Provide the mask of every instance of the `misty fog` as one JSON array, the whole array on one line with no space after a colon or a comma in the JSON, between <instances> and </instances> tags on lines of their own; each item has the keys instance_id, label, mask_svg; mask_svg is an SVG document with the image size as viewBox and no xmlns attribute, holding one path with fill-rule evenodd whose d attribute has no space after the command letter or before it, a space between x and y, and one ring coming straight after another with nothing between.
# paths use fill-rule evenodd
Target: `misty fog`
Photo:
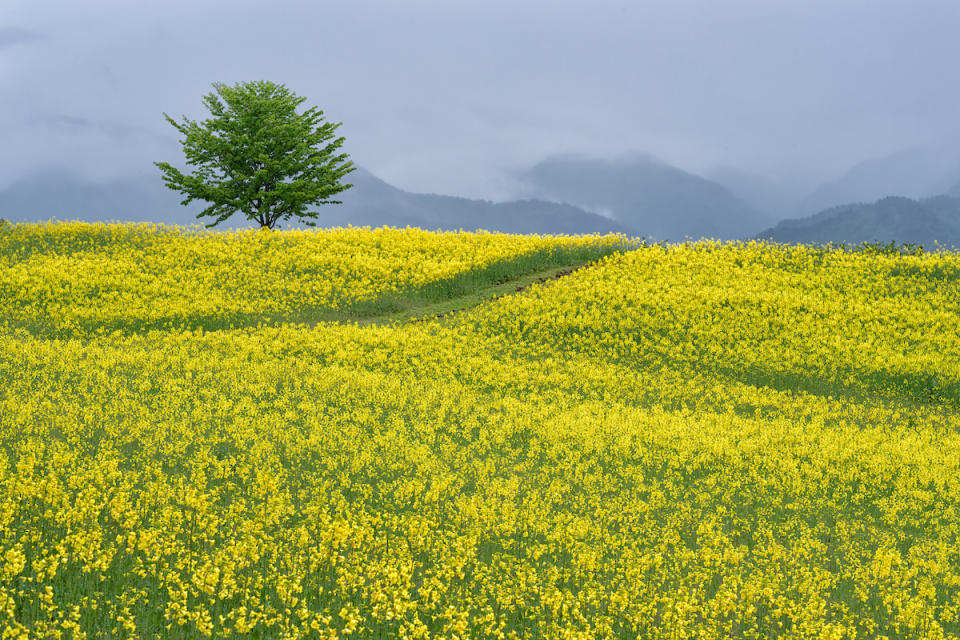
<instances>
[{"instance_id":1,"label":"misty fog","mask_svg":"<svg viewBox=\"0 0 960 640\"><path fill-rule=\"evenodd\" d=\"M334 3L276 2L266 12L258 1L173 2L157 5L106 0L85 3L6 0L0 10L1 191L55 172L94 186L159 178L153 161L183 161L178 138L161 113L203 119L202 98L215 82L267 79L284 83L341 125L346 151L357 164L398 189L500 202L528 197L558 200L557 195L529 183L537 165L574 154L613 166L630 157L651 157L682 183L691 176L729 211L744 210L742 228L753 230L754 222L804 216L847 202L870 202L889 195L923 198L950 192L960 181L960 90L952 74L960 49L960 3L945 0L764 2L650 1L445 3L435 0L395 3L366 0ZM622 221L613 205L572 180L562 201ZM664 200L645 196L646 207ZM676 188L657 184L664 194Z\"/></svg>"}]
</instances>

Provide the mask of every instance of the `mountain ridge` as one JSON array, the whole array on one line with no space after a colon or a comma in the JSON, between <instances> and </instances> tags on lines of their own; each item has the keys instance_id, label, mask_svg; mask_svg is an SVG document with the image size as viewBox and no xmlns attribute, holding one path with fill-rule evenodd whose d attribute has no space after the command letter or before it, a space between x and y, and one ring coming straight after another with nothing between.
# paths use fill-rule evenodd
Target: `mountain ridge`
<instances>
[{"instance_id":1,"label":"mountain ridge","mask_svg":"<svg viewBox=\"0 0 960 640\"><path fill-rule=\"evenodd\" d=\"M531 195L556 202L609 211L614 219L637 230L645 236L660 240L677 241L692 238L734 239L752 235L770 224L772 220L738 198L720 184L668 164L648 154L633 154L614 159L597 158L579 154L552 155L520 174L519 179Z\"/></svg>"},{"instance_id":2,"label":"mountain ridge","mask_svg":"<svg viewBox=\"0 0 960 640\"><path fill-rule=\"evenodd\" d=\"M572 206L530 199L500 203L441 195L409 193L385 183L364 168L347 175L345 182L355 185L338 196L344 204L318 206L317 226L416 226L432 230L485 230L512 233L622 233L635 236L635 231L626 225ZM29 175L0 191L0 217L13 222L33 222L45 220L152 222L182 225L205 224L209 219L197 219L195 215L204 209L204 203L194 202L187 206L180 205L183 196L167 188L159 177L139 176L120 178L104 183L86 181L71 172L59 169L51 169ZM251 223L238 214L219 226L224 229L253 227ZM301 225L283 224L284 229Z\"/></svg>"},{"instance_id":3,"label":"mountain ridge","mask_svg":"<svg viewBox=\"0 0 960 640\"><path fill-rule=\"evenodd\" d=\"M834 243L857 244L865 242L916 244L929 248L940 246L945 248L960 246L960 198L946 195L916 200L901 196L889 196L870 203L854 203L829 208L811 216L782 220L776 225L758 234L756 238L788 243Z\"/></svg>"},{"instance_id":4,"label":"mountain ridge","mask_svg":"<svg viewBox=\"0 0 960 640\"><path fill-rule=\"evenodd\" d=\"M798 202L793 215L802 216L814 214L836 206L855 203L873 203L888 196L899 196L915 199L931 198L949 191L960 175L960 156L950 150L943 150L920 148L908 148L880 157L865 159L852 166L844 173L822 183Z\"/></svg>"}]
</instances>

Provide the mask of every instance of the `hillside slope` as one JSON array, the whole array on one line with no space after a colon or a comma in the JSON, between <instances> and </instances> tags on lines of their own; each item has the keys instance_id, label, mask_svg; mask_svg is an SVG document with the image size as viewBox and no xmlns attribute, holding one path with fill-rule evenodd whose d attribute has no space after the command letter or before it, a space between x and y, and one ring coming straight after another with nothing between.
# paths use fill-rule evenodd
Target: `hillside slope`
<instances>
[{"instance_id":1,"label":"hillside slope","mask_svg":"<svg viewBox=\"0 0 960 640\"><path fill-rule=\"evenodd\" d=\"M407 282L455 267L464 254L498 258L543 239L493 235L349 230L352 247L319 242L319 234L246 232L235 236L139 233L135 250L119 261L110 230L69 225L33 242L9 242L0 256L17 260L20 281L0 284L0 302L14 293L58 322L86 315L91 325L65 339L11 326L9 310L0 314L0 540L7 626L51 635L99 637L119 623L141 638L349 637L354 638L750 638L960 638L960 271L960 253L910 255L752 243L653 244L605 258L562 279L535 285L447 318L382 326L269 322L211 329L179 321L127 332L103 328L114 315L134 327L159 305L134 302L157 294L170 310L183 309L179 296L216 286L240 261L259 274L268 247L271 278L250 278L253 291L223 287L219 305L242 308L251 300L293 313L310 309L304 288L322 281L305 258L317 253L345 273L335 292L391 291L392 275ZM177 272L168 291L152 285L153 264Z\"/></svg>"}]
</instances>

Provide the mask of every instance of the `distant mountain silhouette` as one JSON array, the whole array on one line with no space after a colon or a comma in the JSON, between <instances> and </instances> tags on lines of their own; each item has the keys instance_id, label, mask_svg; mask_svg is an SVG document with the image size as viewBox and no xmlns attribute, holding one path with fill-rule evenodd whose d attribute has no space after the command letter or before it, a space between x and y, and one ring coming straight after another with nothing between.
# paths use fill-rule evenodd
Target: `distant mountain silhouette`
<instances>
[{"instance_id":1,"label":"distant mountain silhouette","mask_svg":"<svg viewBox=\"0 0 960 640\"><path fill-rule=\"evenodd\" d=\"M103 183L88 182L69 172L61 170L48 170L32 174L0 191L0 216L14 222L57 220L148 222L164 222L170 224L187 225L200 223L195 216L204 207L196 202L187 207L179 205L183 197L165 186L159 176L152 178L147 176L122 178Z\"/></svg>"},{"instance_id":2,"label":"distant mountain silhouette","mask_svg":"<svg viewBox=\"0 0 960 640\"><path fill-rule=\"evenodd\" d=\"M347 175L347 181L355 185L338 196L344 204L318 206L317 226L414 226L434 230L486 230L513 233L571 234L619 232L636 235L628 226L572 206L534 200L497 203L446 196L409 193L391 186L362 169ZM182 196L166 187L159 176L118 179L107 183L89 183L63 170L35 173L0 192L0 217L14 222L25 221L59 220L157 222L182 225L211 223L211 218L197 219L195 215L205 207L204 203L194 202L187 207L180 205ZM253 226L238 214L217 228L232 228ZM284 229L293 225L281 224Z\"/></svg>"},{"instance_id":3,"label":"distant mountain silhouette","mask_svg":"<svg viewBox=\"0 0 960 640\"><path fill-rule=\"evenodd\" d=\"M733 239L753 235L773 221L734 196L726 189L718 184L668 165L650 156L635 155L615 160L596 159L577 155L549 157L518 177L534 197L570 204L592 210L608 212L616 220L653 239L675 241L705 237L721 239Z\"/></svg>"},{"instance_id":4,"label":"distant mountain silhouette","mask_svg":"<svg viewBox=\"0 0 960 640\"><path fill-rule=\"evenodd\" d=\"M872 204L851 204L831 208L809 217L782 221L775 226L759 234L758 238L787 243L834 243L889 242L919 244L931 249L938 245L945 248L960 247L960 197L938 196L917 201L903 197L886 197Z\"/></svg>"},{"instance_id":5,"label":"distant mountain silhouette","mask_svg":"<svg viewBox=\"0 0 960 640\"><path fill-rule=\"evenodd\" d=\"M637 233L627 225L573 206L532 199L498 203L443 195L410 193L393 187L365 170L359 169L346 177L354 186L338 196L344 204L319 208L318 224L326 226L365 225L415 226L428 229L457 230L475 230L482 229L512 233L573 234L618 232L633 235Z\"/></svg>"},{"instance_id":6,"label":"distant mountain silhouette","mask_svg":"<svg viewBox=\"0 0 960 640\"><path fill-rule=\"evenodd\" d=\"M867 160L856 165L841 177L823 184L801 201L797 207L795 215L807 215L847 203L862 202L873 202L884 197L894 195L917 199L931 197L949 192L960 176L960 155L950 150L911 149L898 152L885 157Z\"/></svg>"}]
</instances>

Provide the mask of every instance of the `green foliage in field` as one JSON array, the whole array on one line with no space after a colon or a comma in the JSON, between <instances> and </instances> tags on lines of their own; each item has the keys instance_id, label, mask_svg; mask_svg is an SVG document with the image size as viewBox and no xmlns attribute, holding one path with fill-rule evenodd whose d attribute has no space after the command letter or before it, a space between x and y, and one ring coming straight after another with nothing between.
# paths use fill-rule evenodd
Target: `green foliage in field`
<instances>
[{"instance_id":1,"label":"green foliage in field","mask_svg":"<svg viewBox=\"0 0 960 640\"><path fill-rule=\"evenodd\" d=\"M295 94L285 86L268 81L253 81L229 85L214 82L214 90L202 99L211 117L199 123L184 117L180 123L164 113L165 119L184 136L182 143L187 162L195 171L185 174L168 162L154 163L162 171L164 184L186 196L182 205L198 199L209 204L197 217L214 217L211 227L239 213L266 229L272 229L280 222L292 219L313 227L318 213L310 207L321 204L342 204L332 198L352 186L339 182L355 169L347 154L342 152L344 137L334 137L341 123L325 122L323 111L315 107L296 112L307 99Z\"/></svg>"}]
</instances>

